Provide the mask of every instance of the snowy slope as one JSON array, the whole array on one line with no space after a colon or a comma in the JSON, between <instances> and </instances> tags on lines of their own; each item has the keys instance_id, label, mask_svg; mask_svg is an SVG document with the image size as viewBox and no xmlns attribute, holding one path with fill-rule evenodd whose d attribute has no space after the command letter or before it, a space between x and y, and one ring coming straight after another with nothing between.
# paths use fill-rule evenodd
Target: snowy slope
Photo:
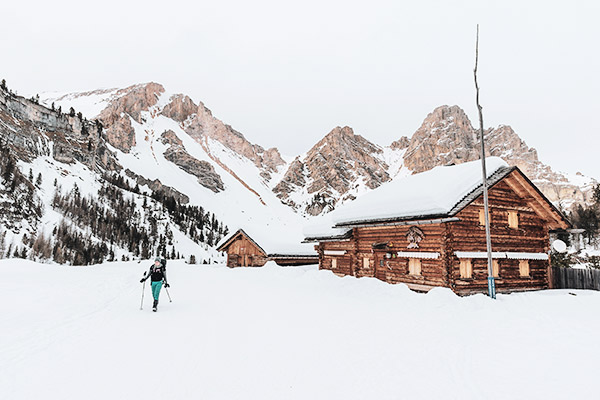
<instances>
[{"instance_id":1,"label":"snowy slope","mask_svg":"<svg viewBox=\"0 0 600 400\"><path fill-rule=\"evenodd\" d=\"M186 133L180 123L160 114L163 108L169 104L174 93L165 92L160 94L157 104L145 111L141 111L141 124L131 118L131 123L135 131L135 145L128 154L109 145L110 149L116 153L118 162L124 167L149 180L157 179L163 184L174 188L190 197L190 204L201 206L212 212L233 231L241 228L249 231L268 232L261 244L277 252L314 253L311 245L302 244L302 228L305 222L305 218L297 214L290 208L282 204L272 191L270 184L261 177L261 171L252 161L226 147L219 142L208 137L203 137L201 142L196 140ZM225 190L217 193L199 184L197 178L165 158L164 153L169 147L160 140L162 133L171 130L183 144L186 152L196 159L211 164L224 183ZM76 103L78 109L91 111L87 118L94 118L102 109L99 105L107 106L106 100L116 97L115 90L103 90L93 92L65 95L55 98L46 98L46 102L53 101L65 109ZM279 174L284 170L286 166L281 166Z\"/></svg>"},{"instance_id":2,"label":"snowy slope","mask_svg":"<svg viewBox=\"0 0 600 400\"><path fill-rule=\"evenodd\" d=\"M57 189L53 184L56 180L58 188L64 193L68 193L76 184L83 198L84 197L96 198L101 185L98 175L80 163L69 164L61 163L48 156L42 156L29 163L19 160L19 165L22 171L32 170L34 176L41 172L43 180L37 193L41 200L43 207L43 212L37 234L42 234L46 237L51 237L51 233L66 216L52 208L53 197ZM166 213L162 213L162 220L160 224L163 231L168 222L173 233L173 243L179 253L185 256L195 255L198 260L222 260L221 254L202 243L196 243L178 229L176 225L172 223L171 219ZM144 218L142 205L144 196L127 192L126 196L135 198L140 214L140 220ZM20 243L21 235L15 236L8 230L7 243ZM117 246L114 250L117 258L130 255L128 251ZM82 234L90 233L85 230L79 229ZM67 217L67 222L71 222Z\"/></svg>"},{"instance_id":3,"label":"snowy slope","mask_svg":"<svg viewBox=\"0 0 600 400\"><path fill-rule=\"evenodd\" d=\"M100 89L92 91L77 93L43 92L40 97L42 102L48 105L54 103L56 108L62 105L62 112L69 112L69 107L73 107L74 109L90 119L97 117L100 112L106 108L110 102L119 96L119 89L113 88L111 89Z\"/></svg>"},{"instance_id":4,"label":"snowy slope","mask_svg":"<svg viewBox=\"0 0 600 400\"><path fill-rule=\"evenodd\" d=\"M341 278L313 267L281 268L269 264L262 269L232 269L216 266L193 266L171 261L168 267L172 304L162 291L158 314L151 313L148 290L143 311L139 311L141 290L139 278L149 263L109 263L91 267L69 268L20 260L0 260L0 388L3 399L86 399L90 400L237 399L564 399L597 398L595 380L600 352L596 334L600 329L600 292L560 290L498 296L496 302L482 295L460 298L445 289L435 289L426 295L412 292L403 285L389 285L371 278Z\"/></svg>"}]
</instances>

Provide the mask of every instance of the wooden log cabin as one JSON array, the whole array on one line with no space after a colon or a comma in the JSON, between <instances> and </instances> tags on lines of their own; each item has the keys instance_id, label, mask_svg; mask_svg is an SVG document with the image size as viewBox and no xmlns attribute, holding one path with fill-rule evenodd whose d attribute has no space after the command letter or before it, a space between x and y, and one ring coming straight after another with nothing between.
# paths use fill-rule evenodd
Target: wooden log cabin
<instances>
[{"instance_id":1,"label":"wooden log cabin","mask_svg":"<svg viewBox=\"0 0 600 400\"><path fill-rule=\"evenodd\" d=\"M345 275L374 277L390 283L406 283L412 290L425 291L437 286L448 287L460 295L487 292L487 258L481 165L480 160L455 166L441 167L386 184L332 213L328 229L306 234L306 242L319 242L315 247L319 256L319 268L329 270L338 275ZM499 158L491 157L487 159L493 267L498 292L536 290L548 288L550 267L549 256L549 231L569 228L569 222L517 167L510 167Z\"/></svg>"},{"instance_id":2,"label":"wooden log cabin","mask_svg":"<svg viewBox=\"0 0 600 400\"><path fill-rule=\"evenodd\" d=\"M227 253L227 266L232 267L260 267L265 265L269 261L275 261L278 265L285 266L294 266L314 264L318 264L318 256L314 250L310 249L310 246L304 246L291 242L287 244L274 244L263 238L262 242L263 246L270 250L269 253L260 245L247 233L242 228L231 235L223 239L216 250Z\"/></svg>"}]
</instances>

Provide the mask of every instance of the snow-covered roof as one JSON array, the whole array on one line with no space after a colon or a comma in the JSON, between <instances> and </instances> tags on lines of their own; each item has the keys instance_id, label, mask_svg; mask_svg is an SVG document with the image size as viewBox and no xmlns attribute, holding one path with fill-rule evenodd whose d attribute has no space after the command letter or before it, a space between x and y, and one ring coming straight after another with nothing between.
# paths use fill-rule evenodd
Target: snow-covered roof
<instances>
[{"instance_id":1,"label":"snow-covered roof","mask_svg":"<svg viewBox=\"0 0 600 400\"><path fill-rule=\"evenodd\" d=\"M335 223L331 217L331 213L329 213L317 218L310 224L303 228L303 232L306 241L316 241L321 238L336 239L345 239L351 231L351 228L343 227L334 227Z\"/></svg>"},{"instance_id":2,"label":"snow-covered roof","mask_svg":"<svg viewBox=\"0 0 600 400\"><path fill-rule=\"evenodd\" d=\"M453 166L439 166L431 170L387 183L332 213L332 219L335 225L347 225L358 222L392 219L401 219L424 218L448 215L466 196L482 185L481 161L477 160ZM488 157L486 161L488 178L498 171L509 168L508 164L499 157Z\"/></svg>"},{"instance_id":3,"label":"snow-covered roof","mask_svg":"<svg viewBox=\"0 0 600 400\"><path fill-rule=\"evenodd\" d=\"M305 229L304 234L307 239L330 238L346 234L350 226L366 223L435 218L450 216L454 214L480 195L482 184L481 161L477 160L453 166L440 166L428 171L389 182L349 203L342 206ZM512 170L505 161L498 157L487 157L486 164L488 183L494 184Z\"/></svg>"}]
</instances>

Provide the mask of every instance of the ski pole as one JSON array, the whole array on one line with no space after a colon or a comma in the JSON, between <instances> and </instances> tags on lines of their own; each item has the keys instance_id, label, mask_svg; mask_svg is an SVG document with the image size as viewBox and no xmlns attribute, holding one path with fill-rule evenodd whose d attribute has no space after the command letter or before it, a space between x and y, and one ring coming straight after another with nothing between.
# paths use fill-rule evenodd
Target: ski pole
<instances>
[{"instance_id":1,"label":"ski pole","mask_svg":"<svg viewBox=\"0 0 600 400\"><path fill-rule=\"evenodd\" d=\"M145 279L143 282L143 286L141 300L140 310L144 309L143 308L144 295L145 289ZM145 273L144 276L145 278Z\"/></svg>"},{"instance_id":2,"label":"ski pole","mask_svg":"<svg viewBox=\"0 0 600 400\"><path fill-rule=\"evenodd\" d=\"M165 285L165 290L168 296L170 302L172 302L170 295L168 291L168 289Z\"/></svg>"}]
</instances>

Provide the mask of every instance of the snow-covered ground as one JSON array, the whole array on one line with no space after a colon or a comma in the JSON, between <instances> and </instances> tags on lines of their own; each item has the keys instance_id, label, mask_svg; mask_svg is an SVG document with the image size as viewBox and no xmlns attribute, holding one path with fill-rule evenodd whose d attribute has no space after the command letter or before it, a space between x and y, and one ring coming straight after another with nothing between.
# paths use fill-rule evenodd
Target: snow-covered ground
<instances>
[{"instance_id":1,"label":"snow-covered ground","mask_svg":"<svg viewBox=\"0 0 600 400\"><path fill-rule=\"evenodd\" d=\"M122 262L89 267L70 267L38 264L23 260L0 260L0 398L7 399L378 399L562 399L596 398L598 394L595 384L600 357L600 292L565 290L499 296L495 302L482 295L460 298L445 289L435 289L426 295L412 292L403 285L391 285L369 278L338 277L315 267L281 268L269 263L265 268L229 269L222 266L190 265L172 260L168 267L172 304L163 289L158 313L152 313L147 285L144 310L140 312L141 276L150 263Z\"/></svg>"}]
</instances>

